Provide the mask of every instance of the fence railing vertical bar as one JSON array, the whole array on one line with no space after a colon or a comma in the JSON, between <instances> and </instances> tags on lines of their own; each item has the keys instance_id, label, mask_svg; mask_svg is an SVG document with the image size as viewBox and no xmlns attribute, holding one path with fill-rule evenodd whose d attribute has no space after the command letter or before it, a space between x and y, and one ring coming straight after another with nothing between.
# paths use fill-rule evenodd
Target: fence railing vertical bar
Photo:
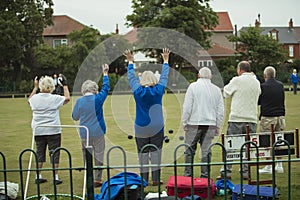
<instances>
[{"instance_id":1,"label":"fence railing vertical bar","mask_svg":"<svg viewBox=\"0 0 300 200\"><path fill-rule=\"evenodd\" d=\"M187 150L190 151L191 155L191 162L189 164L191 168L191 195L193 200L194 198L194 180L193 182L194 174L194 165L193 167L194 161L194 156L195 152L193 150L190 145L184 143L177 146L174 151L174 187L175 199L179 198L178 197L178 193L177 176L177 153L178 149L184 146L185 148L185 152L186 154Z\"/></svg>"},{"instance_id":2,"label":"fence railing vertical bar","mask_svg":"<svg viewBox=\"0 0 300 200\"><path fill-rule=\"evenodd\" d=\"M91 146L87 146L86 145L85 150L86 172L86 180L87 186L86 184L87 190L87 198L90 200L94 200L94 187L93 166L93 147Z\"/></svg>"},{"instance_id":3,"label":"fence railing vertical bar","mask_svg":"<svg viewBox=\"0 0 300 200\"><path fill-rule=\"evenodd\" d=\"M124 194L125 200L128 200L128 196L127 181L127 173L126 175L127 169L127 159L125 150L120 146L114 146L110 148L107 153L107 174L110 175L109 170L110 172L110 164L109 160L110 154L113 149L117 149L121 150L121 151L123 155L123 161L124 179ZM110 176L109 175L107 179L108 183L108 199L110 200L111 198L110 178ZM143 181L142 179L141 190L143 193Z\"/></svg>"},{"instance_id":4,"label":"fence railing vertical bar","mask_svg":"<svg viewBox=\"0 0 300 200\"><path fill-rule=\"evenodd\" d=\"M284 140L279 140L275 142L274 143L272 147L272 156L273 166L275 162L275 153L276 147L280 144L285 143L287 145L288 149L288 200L292 199L291 198L291 188L290 190L291 184L291 176L290 178L291 172L291 154L290 145L288 141ZM273 191L273 200L277 199L276 198L275 190L276 186L276 177L274 171L272 174L272 179L273 179L272 183Z\"/></svg>"},{"instance_id":5,"label":"fence railing vertical bar","mask_svg":"<svg viewBox=\"0 0 300 200\"><path fill-rule=\"evenodd\" d=\"M208 151L211 155L207 155L207 156L211 156L212 155L212 150L211 152L212 147L216 146L220 146L222 149L222 159L224 163L224 191L224 199L227 199L227 171L226 173L227 169L226 170L227 162L227 152L225 146L223 145L224 143L224 134L222 134L222 144L217 142L218 143L212 143L209 147Z\"/></svg>"},{"instance_id":6,"label":"fence railing vertical bar","mask_svg":"<svg viewBox=\"0 0 300 200\"><path fill-rule=\"evenodd\" d=\"M296 141L296 157L299 158L299 129L297 128L295 129Z\"/></svg>"},{"instance_id":7,"label":"fence railing vertical bar","mask_svg":"<svg viewBox=\"0 0 300 200\"><path fill-rule=\"evenodd\" d=\"M253 145L256 150L256 175L257 179L256 186L257 186L256 199L259 199L259 190L260 192L259 183L259 150L257 144L251 141L250 142L250 137L247 137L246 140L246 142L241 146L240 151L240 187L240 196L243 200L244 197L243 196L242 190L243 192L243 177L244 179L243 170L243 158L244 146L246 149L246 151L248 155L245 156L247 156L247 160L249 161L251 160L250 155L250 145ZM251 173L250 169L249 171L249 166L250 164L248 162L248 173ZM250 174L248 174L248 177L251 177ZM246 135L246 136L248 135L249 136L248 132ZM249 183L249 180L248 181Z\"/></svg>"},{"instance_id":8,"label":"fence railing vertical bar","mask_svg":"<svg viewBox=\"0 0 300 200\"><path fill-rule=\"evenodd\" d=\"M4 189L5 199L8 200L7 189L8 189L7 186L7 177L6 164L6 160L4 155L0 150L0 154L2 158L3 162L3 169L4 183Z\"/></svg>"},{"instance_id":9,"label":"fence railing vertical bar","mask_svg":"<svg viewBox=\"0 0 300 200\"><path fill-rule=\"evenodd\" d=\"M70 194L71 200L75 199L74 198L73 189L73 184L72 167L72 158L70 153L67 149L63 147L60 147L56 149L52 152L51 153L52 166L53 170L52 169L53 173L53 182L54 188L55 200L56 198L57 190L55 182L56 178L55 175L55 171L59 169L57 169L55 168L54 157L54 155L62 150L66 152L68 157L69 163L69 169L70 185Z\"/></svg>"},{"instance_id":10,"label":"fence railing vertical bar","mask_svg":"<svg viewBox=\"0 0 300 200\"><path fill-rule=\"evenodd\" d=\"M158 156L158 165L157 163L158 170L157 168L158 172L158 199L161 200L161 193L160 195L161 187L161 182L160 184L161 180L160 174L161 168L160 170L161 160L161 153L159 148L155 145L151 144L147 144L142 147L140 152L139 155L140 171L141 177L143 181L143 174L142 172L144 171L143 168L142 156L144 151L148 149L154 148ZM141 193L144 194L143 187ZM149 168L148 169L149 171ZM152 171L152 168L151 169Z\"/></svg>"},{"instance_id":11,"label":"fence railing vertical bar","mask_svg":"<svg viewBox=\"0 0 300 200\"><path fill-rule=\"evenodd\" d=\"M40 192L39 175L39 171L38 160L36 152L32 149L25 149L20 153L19 158L19 165L20 173L21 191L22 199L24 200L26 199L27 191L27 185L25 190L24 192L24 188L23 181L24 181L23 177L23 173L22 158L24 153L29 151L31 153L30 157L32 157L32 153L35 157L36 167L35 172L36 170L37 190L37 195L39 200L40 198ZM27 172L27 174L30 174L30 169L28 169Z\"/></svg>"}]
</instances>

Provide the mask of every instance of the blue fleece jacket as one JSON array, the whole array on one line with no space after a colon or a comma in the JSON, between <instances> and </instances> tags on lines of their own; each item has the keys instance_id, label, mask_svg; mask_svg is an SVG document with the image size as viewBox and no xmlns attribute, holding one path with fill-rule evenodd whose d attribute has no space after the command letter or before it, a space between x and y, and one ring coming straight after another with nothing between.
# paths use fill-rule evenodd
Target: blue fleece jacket
<instances>
[{"instance_id":1,"label":"blue fleece jacket","mask_svg":"<svg viewBox=\"0 0 300 200\"><path fill-rule=\"evenodd\" d=\"M73 109L72 116L73 120L80 120L80 125L85 126L88 128L90 137L94 137L102 135L106 133L106 127L103 114L103 105L106 98L110 89L108 76L103 76L103 83L101 91L98 94L83 96L78 99L77 100L75 105ZM86 138L86 133L85 129L81 128L80 131L80 135L81 139Z\"/></svg>"},{"instance_id":2,"label":"blue fleece jacket","mask_svg":"<svg viewBox=\"0 0 300 200\"><path fill-rule=\"evenodd\" d=\"M123 172L120 173L110 178L110 198L113 199L117 196L121 189L122 190L124 188L125 184L125 179L124 177L125 173ZM142 182L142 178L138 175L134 173L130 172L126 172L126 184L127 186L136 185L141 186L142 183L145 188L147 185L147 183L144 179ZM107 200L109 199L108 188L108 181L105 181L102 186L101 189L101 193L98 195L94 195L95 199L103 200Z\"/></svg>"},{"instance_id":3,"label":"blue fleece jacket","mask_svg":"<svg viewBox=\"0 0 300 200\"><path fill-rule=\"evenodd\" d=\"M293 72L290 76L290 79L293 84L297 84L299 81L298 73L294 74Z\"/></svg>"},{"instance_id":4,"label":"blue fleece jacket","mask_svg":"<svg viewBox=\"0 0 300 200\"><path fill-rule=\"evenodd\" d=\"M163 63L162 70L159 82L154 86L148 87L144 87L140 85L138 77L135 76L134 65L129 63L128 68L128 77L129 83L133 93L136 104L136 115L134 129L135 127L135 134L139 134L139 136L144 135L142 136L148 137L158 133L164 133L164 122L162 106L162 99L168 80L169 66L167 63Z\"/></svg>"}]
</instances>

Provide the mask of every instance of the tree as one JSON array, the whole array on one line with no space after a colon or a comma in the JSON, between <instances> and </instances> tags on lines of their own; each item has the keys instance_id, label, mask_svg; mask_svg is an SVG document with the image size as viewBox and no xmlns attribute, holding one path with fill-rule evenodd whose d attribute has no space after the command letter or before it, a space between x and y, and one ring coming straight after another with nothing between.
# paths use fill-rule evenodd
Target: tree
<instances>
[{"instance_id":1,"label":"tree","mask_svg":"<svg viewBox=\"0 0 300 200\"><path fill-rule=\"evenodd\" d=\"M3 81L5 82L14 81L20 81L21 77L21 66L31 64L33 59L33 53L32 48L36 46L42 42L42 38L43 28L47 25L51 24L52 20L51 19L53 11L51 7L53 6L52 0L38 0L40 1L24 0L13 1L9 0L1 0L0 7L0 61L1 73L10 73L13 75L10 81L6 75Z\"/></svg>"},{"instance_id":2,"label":"tree","mask_svg":"<svg viewBox=\"0 0 300 200\"><path fill-rule=\"evenodd\" d=\"M218 23L218 18L216 14L212 9L209 4L209 0L188 0L190 1L182 0L132 0L133 13L126 16L127 21L127 25L142 27L159 27L163 28L172 29L182 33L192 38L198 42L202 47L206 48L210 47L210 43L209 38L212 33L205 30L212 30Z\"/></svg>"},{"instance_id":3,"label":"tree","mask_svg":"<svg viewBox=\"0 0 300 200\"><path fill-rule=\"evenodd\" d=\"M276 66L285 62L286 58L286 52L278 42L278 41L273 39L266 35L261 34L262 30L258 27L250 27L245 30L240 31L240 36L228 36L229 41L238 43L238 48L237 50L241 56L240 59L243 60L249 60L254 72L262 74L264 67L268 65L272 65Z\"/></svg>"}]
</instances>

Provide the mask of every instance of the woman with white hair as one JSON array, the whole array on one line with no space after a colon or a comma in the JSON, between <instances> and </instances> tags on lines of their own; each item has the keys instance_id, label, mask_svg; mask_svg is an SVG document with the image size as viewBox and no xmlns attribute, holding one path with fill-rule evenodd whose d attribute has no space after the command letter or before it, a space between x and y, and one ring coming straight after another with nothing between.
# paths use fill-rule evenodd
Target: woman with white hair
<instances>
[{"instance_id":1,"label":"woman with white hair","mask_svg":"<svg viewBox=\"0 0 300 200\"><path fill-rule=\"evenodd\" d=\"M109 80L108 75L109 66L106 64L102 65L103 73L103 82L101 91L98 94L98 85L95 81L87 80L82 84L81 91L83 95L81 98L77 99L76 103L73 109L72 116L73 120L80 120L80 125L88 127L89 133L89 145L93 147L94 155L94 164L97 166L102 166L103 162L105 146L105 140L104 136L106 132L106 127L103 114L103 105L110 90ZM94 170L94 187L100 187L102 184L102 170ZM85 158L86 133L86 129L80 129L80 135L82 143L82 147L83 157Z\"/></svg>"},{"instance_id":2,"label":"woman with white hair","mask_svg":"<svg viewBox=\"0 0 300 200\"><path fill-rule=\"evenodd\" d=\"M50 94L55 90L55 86L53 78L48 76L44 76L38 81L37 77L35 77L34 82L34 88L28 99L31 108L33 113L32 118L32 128L35 139L38 159L38 167L42 168L43 164L46 160L45 154L46 152L46 148L48 145L49 152L53 151L61 146L61 133L62 131L60 127L41 127L44 125L55 125L59 126L60 124L59 109L64 105L70 101L70 97L66 79L63 79L62 81L64 92L64 96L54 94ZM35 183L42 183L47 182L47 179L43 178L40 170L39 173L35 180ZM59 159L60 155L59 151L54 155L54 165L57 169L59 165ZM55 174L55 184L60 184L63 182L58 177L58 173L56 169ZM36 94L39 87L40 93Z\"/></svg>"},{"instance_id":3,"label":"woman with white hair","mask_svg":"<svg viewBox=\"0 0 300 200\"><path fill-rule=\"evenodd\" d=\"M163 64L160 79L158 80L152 71L144 71L139 79L135 74L133 60L133 53L129 50L125 50L124 55L129 62L128 69L128 80L133 93L136 104L136 115L134 127L135 131L135 137L140 160L139 161L144 165L148 165L151 156L151 164L157 164L161 162L161 152L164 136L164 121L162 107L162 99L168 80L169 67L168 63L170 50L166 49L163 49L162 58L163 56ZM152 167L152 185L158 185L160 169L156 167ZM153 144L160 150L157 152L151 148L145 149L145 151L141 152L142 148L148 144ZM142 176L148 183L149 172L142 168Z\"/></svg>"}]
</instances>

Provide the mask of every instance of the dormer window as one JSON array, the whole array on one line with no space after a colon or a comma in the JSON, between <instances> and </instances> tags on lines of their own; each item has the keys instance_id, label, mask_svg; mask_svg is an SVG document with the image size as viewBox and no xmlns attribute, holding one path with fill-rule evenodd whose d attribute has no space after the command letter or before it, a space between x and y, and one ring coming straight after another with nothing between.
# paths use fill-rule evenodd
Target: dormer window
<instances>
[{"instance_id":1,"label":"dormer window","mask_svg":"<svg viewBox=\"0 0 300 200\"><path fill-rule=\"evenodd\" d=\"M269 37L270 37L275 40L278 40L278 31L275 29L272 30L268 33Z\"/></svg>"}]
</instances>

